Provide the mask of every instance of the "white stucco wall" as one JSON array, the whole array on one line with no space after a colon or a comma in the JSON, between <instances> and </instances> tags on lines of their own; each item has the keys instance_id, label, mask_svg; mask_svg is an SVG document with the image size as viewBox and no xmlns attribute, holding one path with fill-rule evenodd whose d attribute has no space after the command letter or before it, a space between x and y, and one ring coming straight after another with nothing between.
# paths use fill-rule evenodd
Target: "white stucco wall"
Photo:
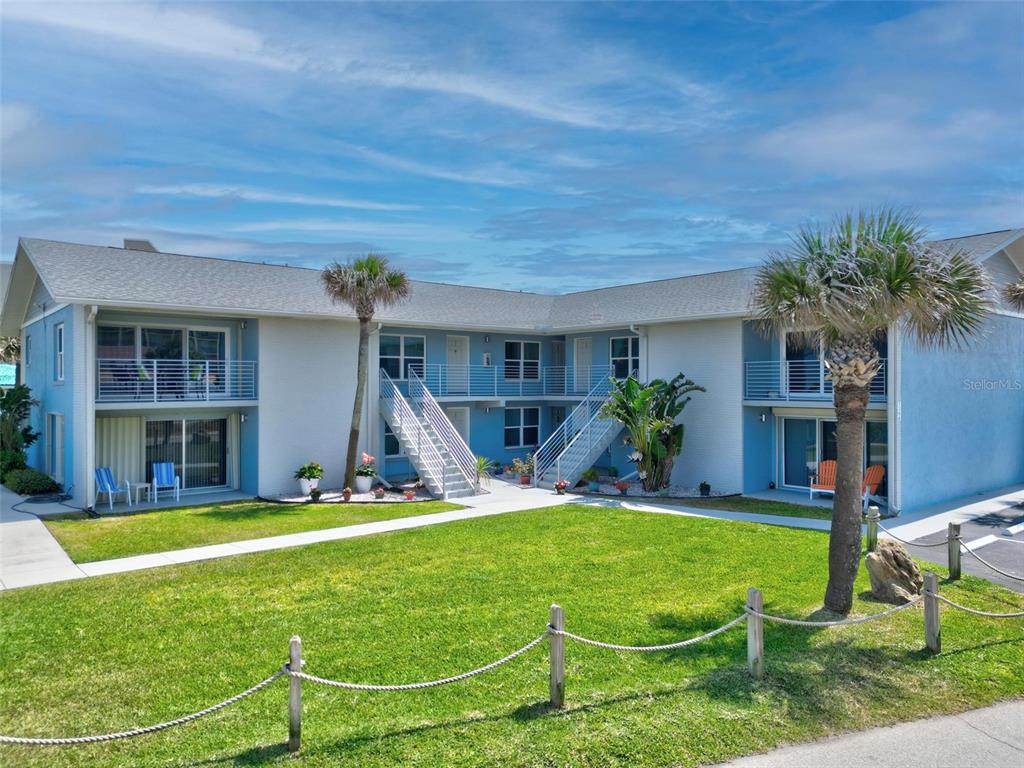
<instances>
[{"instance_id":1,"label":"white stucco wall","mask_svg":"<svg viewBox=\"0 0 1024 768\"><path fill-rule=\"evenodd\" d=\"M353 322L282 319L260 319L259 334L259 405L258 409L259 477L259 495L271 495L295 489L294 470L309 460L319 461L326 469L321 487L338 488L343 480L343 468L355 389L358 339L358 325Z\"/></svg>"},{"instance_id":2,"label":"white stucco wall","mask_svg":"<svg viewBox=\"0 0 1024 768\"><path fill-rule=\"evenodd\" d=\"M727 492L741 492L743 487L742 368L742 325L739 319L727 319L648 326L648 378L670 378L680 372L707 389L706 393L696 392L681 416L686 428L682 454L677 458L672 482L694 487L704 479L716 489Z\"/></svg>"}]
</instances>

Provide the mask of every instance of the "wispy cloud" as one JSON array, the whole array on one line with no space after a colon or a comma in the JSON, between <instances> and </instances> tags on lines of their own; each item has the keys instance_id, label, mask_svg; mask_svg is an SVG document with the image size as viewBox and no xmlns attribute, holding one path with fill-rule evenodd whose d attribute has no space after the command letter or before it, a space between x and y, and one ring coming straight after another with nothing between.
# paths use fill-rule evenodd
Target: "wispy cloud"
<instances>
[{"instance_id":1,"label":"wispy cloud","mask_svg":"<svg viewBox=\"0 0 1024 768\"><path fill-rule=\"evenodd\" d=\"M261 203L277 203L302 206L329 207L383 211L410 211L419 209L423 206L408 204L377 202L336 197L269 191L250 187L200 183L188 183L186 184L154 185L145 185L138 187L135 191L140 194L176 197L192 197L237 200Z\"/></svg>"},{"instance_id":2,"label":"wispy cloud","mask_svg":"<svg viewBox=\"0 0 1024 768\"><path fill-rule=\"evenodd\" d=\"M230 227L231 231L243 233L266 233L275 232L333 234L343 233L384 240L454 241L470 239L464 231L427 224L406 222L369 221L324 219L282 219L261 221Z\"/></svg>"}]
</instances>

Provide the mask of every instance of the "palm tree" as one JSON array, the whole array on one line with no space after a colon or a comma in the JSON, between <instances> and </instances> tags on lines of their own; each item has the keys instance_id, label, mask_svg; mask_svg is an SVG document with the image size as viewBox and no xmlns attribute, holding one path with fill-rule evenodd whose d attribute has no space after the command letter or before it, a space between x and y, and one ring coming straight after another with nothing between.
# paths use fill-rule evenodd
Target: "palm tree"
<instances>
[{"instance_id":1,"label":"palm tree","mask_svg":"<svg viewBox=\"0 0 1024 768\"><path fill-rule=\"evenodd\" d=\"M991 307L991 285L982 266L962 250L943 249L924 241L925 233L913 216L897 210L882 210L838 217L830 228L801 228L788 252L771 254L757 274L752 304L764 331L798 331L811 343L823 343L826 369L833 385L837 427L837 469L829 548L829 576L824 601L825 608L845 615L852 608L853 586L859 565L861 521L862 448L870 382L880 370L880 359L873 342L883 337L891 326L901 322L922 346L961 346L979 332Z\"/></svg>"},{"instance_id":2,"label":"palm tree","mask_svg":"<svg viewBox=\"0 0 1024 768\"><path fill-rule=\"evenodd\" d=\"M1003 296L1006 302L1019 311L1024 312L1024 276L1016 281L1005 286L1003 290Z\"/></svg>"},{"instance_id":3,"label":"palm tree","mask_svg":"<svg viewBox=\"0 0 1024 768\"><path fill-rule=\"evenodd\" d=\"M356 388L345 467L345 487L353 486L360 431L361 417L366 387L370 329L370 324L377 309L391 305L408 296L411 290L410 282L404 272L391 268L387 259L383 256L371 253L348 264L333 263L322 271L321 280L332 301L346 303L355 310L359 323L359 338Z\"/></svg>"}]
</instances>

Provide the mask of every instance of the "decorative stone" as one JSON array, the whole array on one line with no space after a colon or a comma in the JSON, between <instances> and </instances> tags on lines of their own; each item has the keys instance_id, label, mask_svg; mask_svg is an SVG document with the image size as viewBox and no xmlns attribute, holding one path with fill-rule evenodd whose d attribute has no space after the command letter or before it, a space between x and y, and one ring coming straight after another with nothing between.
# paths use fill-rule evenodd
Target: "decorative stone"
<instances>
[{"instance_id":1,"label":"decorative stone","mask_svg":"<svg viewBox=\"0 0 1024 768\"><path fill-rule=\"evenodd\" d=\"M875 550L866 556L865 562L870 578L872 595L881 601L898 605L907 603L919 594L923 585L923 577L918 567L904 547L897 541L890 539L880 539Z\"/></svg>"}]
</instances>

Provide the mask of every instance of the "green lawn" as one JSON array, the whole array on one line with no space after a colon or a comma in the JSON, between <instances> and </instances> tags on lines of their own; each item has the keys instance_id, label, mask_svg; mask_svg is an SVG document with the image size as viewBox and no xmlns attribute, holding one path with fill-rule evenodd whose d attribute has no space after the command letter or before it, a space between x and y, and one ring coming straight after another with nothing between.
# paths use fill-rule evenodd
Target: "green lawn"
<instances>
[{"instance_id":1,"label":"green lawn","mask_svg":"<svg viewBox=\"0 0 1024 768\"><path fill-rule=\"evenodd\" d=\"M154 511L90 519L78 514L46 521L46 525L74 561L80 563L213 544L309 531L433 513L460 508L459 505L441 502L342 504L278 504L256 501L245 501Z\"/></svg>"},{"instance_id":2,"label":"green lawn","mask_svg":"<svg viewBox=\"0 0 1024 768\"><path fill-rule=\"evenodd\" d=\"M543 630L551 601L563 605L569 630L621 643L654 644L685 638L720 625L740 613L748 585L763 588L768 611L804 618L819 606L825 578L827 537L821 532L576 506L563 506L279 551L0 593L0 734L69 735L108 731L177 717L245 688L281 666L291 634L301 634L309 673L363 682L403 682L435 678L484 664L523 644ZM312 766L695 766L835 732L978 706L1024 694L1024 627L1020 621L996 621L943 610L942 655L923 654L922 611L916 607L875 623L819 631L769 624L765 630L766 678L758 685L747 676L743 627L681 652L621 654L567 644L567 710L547 711L547 659L544 647L481 677L452 686L402 694L355 693L306 685L304 693L304 748L297 760L285 753L287 684L281 683L232 709L172 731L124 742L73 748L0 748L0 763L21 766L293 765ZM974 578L941 587L954 600L989 610L1019 610L1024 597ZM855 613L876 613L884 607L863 597L867 581L862 571Z\"/></svg>"},{"instance_id":3,"label":"green lawn","mask_svg":"<svg viewBox=\"0 0 1024 768\"><path fill-rule=\"evenodd\" d=\"M831 508L826 508L739 496L710 498L677 500L675 503L696 508L706 508L738 512L828 520L831 520Z\"/></svg>"}]
</instances>

